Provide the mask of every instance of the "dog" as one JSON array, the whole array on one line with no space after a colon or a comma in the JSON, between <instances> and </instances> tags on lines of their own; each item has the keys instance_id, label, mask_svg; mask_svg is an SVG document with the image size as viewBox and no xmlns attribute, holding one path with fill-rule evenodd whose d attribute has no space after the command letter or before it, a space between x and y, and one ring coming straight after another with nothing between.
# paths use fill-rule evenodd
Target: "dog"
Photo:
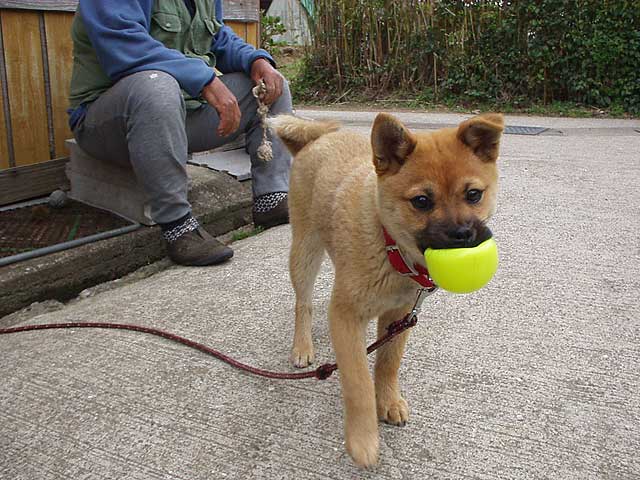
<instances>
[{"instance_id":1,"label":"dog","mask_svg":"<svg viewBox=\"0 0 640 480\"><path fill-rule=\"evenodd\" d=\"M366 350L366 327L376 317L378 336L383 336L388 325L409 313L413 307L419 285L394 269L388 260L383 229L395 241L407 264L425 267L424 252L426 248L474 247L492 235L485 224L495 211L498 179L497 160L504 123L502 114L483 114L464 121L455 128L447 128L432 132L412 132L391 114L381 113L375 118L370 137L344 130L336 122L318 122L280 115L271 121L271 127L294 156L290 180L289 203L292 240L290 255L290 277L295 293L295 328L291 359L296 368L306 367L315 361L311 330L313 285L326 251L334 265L335 277L329 309L330 334L339 369L344 407L344 430L346 449L357 465L367 467L377 464L379 447L378 420L403 427L408 420L409 408L400 391L398 372L408 333L404 332L377 351L373 380L369 372Z\"/></svg>"}]
</instances>

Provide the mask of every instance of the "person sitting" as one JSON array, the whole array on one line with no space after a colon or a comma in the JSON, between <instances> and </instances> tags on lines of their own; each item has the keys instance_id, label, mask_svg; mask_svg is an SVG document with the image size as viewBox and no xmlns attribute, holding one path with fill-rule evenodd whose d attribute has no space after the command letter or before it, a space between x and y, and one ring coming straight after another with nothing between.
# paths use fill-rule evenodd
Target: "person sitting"
<instances>
[{"instance_id":1,"label":"person sitting","mask_svg":"<svg viewBox=\"0 0 640 480\"><path fill-rule=\"evenodd\" d=\"M273 115L292 112L292 102L287 80L276 70L274 59L265 51L248 44L223 24L222 0L80 0L72 26L73 66L70 94L69 123L78 145L89 154L101 160L129 164L149 199L152 220L161 226L169 257L175 262L184 265L210 265L223 262L233 256L233 251L208 234L193 216L191 206L187 199L188 181L186 165L189 152L210 150L232 141L244 132L251 164L254 224L265 229L288 222L287 197L291 156L281 142L267 133L272 145L272 158L269 162L258 158L257 151L262 142L263 132L252 87L263 81L267 90L261 98Z\"/></svg>"}]
</instances>

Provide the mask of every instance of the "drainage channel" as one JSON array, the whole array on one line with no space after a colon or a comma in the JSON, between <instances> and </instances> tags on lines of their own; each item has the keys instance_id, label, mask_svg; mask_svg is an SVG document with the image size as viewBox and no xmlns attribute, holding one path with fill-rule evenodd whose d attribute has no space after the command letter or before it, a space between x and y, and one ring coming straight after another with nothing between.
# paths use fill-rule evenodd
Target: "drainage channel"
<instances>
[{"instance_id":1,"label":"drainage channel","mask_svg":"<svg viewBox=\"0 0 640 480\"><path fill-rule=\"evenodd\" d=\"M0 267L58 252L94 242L133 232L142 226L138 222L133 224L68 241L40 248L10 256L0 258ZM47 203L48 197L28 201L0 207L0 212L19 208L29 206Z\"/></svg>"}]
</instances>

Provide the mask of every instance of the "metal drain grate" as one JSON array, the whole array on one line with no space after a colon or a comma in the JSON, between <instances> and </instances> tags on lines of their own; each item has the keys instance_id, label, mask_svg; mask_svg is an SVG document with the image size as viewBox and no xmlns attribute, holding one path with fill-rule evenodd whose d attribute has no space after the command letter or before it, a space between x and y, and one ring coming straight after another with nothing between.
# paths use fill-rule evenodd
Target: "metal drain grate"
<instances>
[{"instance_id":1,"label":"metal drain grate","mask_svg":"<svg viewBox=\"0 0 640 480\"><path fill-rule=\"evenodd\" d=\"M538 135L550 129L546 127L540 127L518 126L506 126L504 132L505 134L526 135Z\"/></svg>"},{"instance_id":2,"label":"metal drain grate","mask_svg":"<svg viewBox=\"0 0 640 480\"><path fill-rule=\"evenodd\" d=\"M39 249L131 225L131 222L108 212L71 200L65 207L57 209L51 208L45 203L25 206L0 212L0 258L9 257L14 255Z\"/></svg>"}]
</instances>

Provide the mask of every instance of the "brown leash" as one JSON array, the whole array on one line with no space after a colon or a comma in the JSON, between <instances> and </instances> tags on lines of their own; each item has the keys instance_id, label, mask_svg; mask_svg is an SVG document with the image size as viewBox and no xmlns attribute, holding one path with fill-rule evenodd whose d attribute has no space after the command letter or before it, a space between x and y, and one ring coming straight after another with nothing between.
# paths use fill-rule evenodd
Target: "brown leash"
<instances>
[{"instance_id":1,"label":"brown leash","mask_svg":"<svg viewBox=\"0 0 640 480\"><path fill-rule=\"evenodd\" d=\"M234 359L218 351L207 346L172 333L155 328L128 324L79 322L72 322L68 323L57 323L25 326L0 329L0 335L37 330L74 328L96 328L129 330L154 335L183 344L201 351L214 357L236 368L258 376L277 379L302 379L315 377L319 380L324 380L330 377L338 367L336 363L330 364L324 364L311 371L292 373L274 372L250 366ZM367 354L369 354L382 346L404 331L416 325L421 303L427 295L433 292L436 288L419 290L418 297L412 311L403 318L389 325L386 334L367 347Z\"/></svg>"}]
</instances>

